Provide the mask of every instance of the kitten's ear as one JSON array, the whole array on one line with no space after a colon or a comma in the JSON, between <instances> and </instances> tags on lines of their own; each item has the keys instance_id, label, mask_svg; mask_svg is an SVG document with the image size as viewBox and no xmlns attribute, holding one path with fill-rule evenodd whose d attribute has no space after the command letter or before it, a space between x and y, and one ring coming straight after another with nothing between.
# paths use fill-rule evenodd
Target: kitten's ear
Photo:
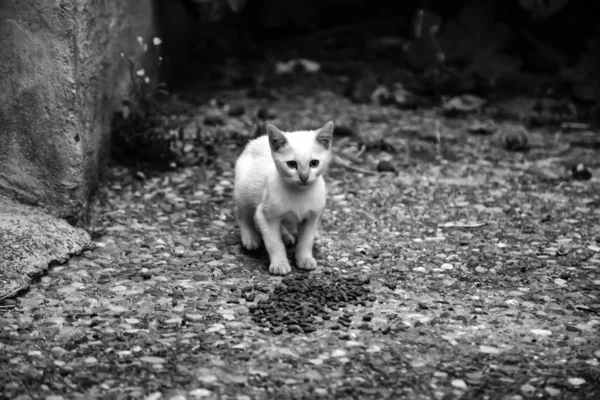
<instances>
[{"instance_id":1,"label":"kitten's ear","mask_svg":"<svg viewBox=\"0 0 600 400\"><path fill-rule=\"evenodd\" d=\"M271 148L273 152L277 152L280 149L286 146L287 140L281 131L273 125L269 124L267 126L267 134L269 139L269 143Z\"/></svg>"},{"instance_id":2,"label":"kitten's ear","mask_svg":"<svg viewBox=\"0 0 600 400\"><path fill-rule=\"evenodd\" d=\"M332 141L332 137L334 129L334 125L332 121L327 122L322 128L320 128L318 133L316 137L316 141L320 144L327 149L329 149Z\"/></svg>"}]
</instances>

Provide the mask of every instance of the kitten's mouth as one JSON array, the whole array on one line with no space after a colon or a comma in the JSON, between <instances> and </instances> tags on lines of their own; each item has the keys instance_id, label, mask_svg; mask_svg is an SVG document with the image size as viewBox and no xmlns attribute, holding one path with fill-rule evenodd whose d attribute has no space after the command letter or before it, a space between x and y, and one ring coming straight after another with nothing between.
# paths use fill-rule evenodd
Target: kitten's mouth
<instances>
[{"instance_id":1,"label":"kitten's mouth","mask_svg":"<svg viewBox=\"0 0 600 400\"><path fill-rule=\"evenodd\" d=\"M310 186L311 186L312 182L307 181L305 182L300 181L296 181L296 186L300 188L306 188Z\"/></svg>"}]
</instances>

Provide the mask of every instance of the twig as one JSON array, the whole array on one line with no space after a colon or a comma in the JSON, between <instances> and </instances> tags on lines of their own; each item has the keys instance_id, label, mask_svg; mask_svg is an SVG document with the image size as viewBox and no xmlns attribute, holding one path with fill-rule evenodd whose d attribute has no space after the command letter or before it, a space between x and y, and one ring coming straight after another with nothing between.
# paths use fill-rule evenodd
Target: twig
<instances>
[{"instance_id":1,"label":"twig","mask_svg":"<svg viewBox=\"0 0 600 400\"><path fill-rule=\"evenodd\" d=\"M352 165L346 160L342 158L338 155L334 153L332 162L335 164L343 167L354 172L361 173L369 175L374 175L378 173L375 171L366 170Z\"/></svg>"},{"instance_id":2,"label":"twig","mask_svg":"<svg viewBox=\"0 0 600 400\"><path fill-rule=\"evenodd\" d=\"M16 296L18 293L28 288L26 287L28 286L22 286L17 289L4 295L0 296L0 301Z\"/></svg>"}]
</instances>

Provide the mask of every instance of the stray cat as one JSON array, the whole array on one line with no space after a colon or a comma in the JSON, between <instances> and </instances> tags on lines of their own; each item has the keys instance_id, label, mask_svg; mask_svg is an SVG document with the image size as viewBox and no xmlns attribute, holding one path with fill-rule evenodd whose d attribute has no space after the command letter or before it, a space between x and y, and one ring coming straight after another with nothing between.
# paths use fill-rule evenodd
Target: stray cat
<instances>
[{"instance_id":1,"label":"stray cat","mask_svg":"<svg viewBox=\"0 0 600 400\"><path fill-rule=\"evenodd\" d=\"M258 248L262 238L270 258L269 273L277 275L286 275L292 271L287 258L285 244L294 244L296 240L293 234L297 232L296 260L298 269L313 270L318 265L313 255L313 246L319 219L326 203L326 189L323 174L327 169L332 156L331 145L334 126L331 120L321 128L313 131L282 132L273 125L267 125L267 134L250 141L236 161L234 196L237 209L237 219L243 246L250 250Z\"/></svg>"}]
</instances>

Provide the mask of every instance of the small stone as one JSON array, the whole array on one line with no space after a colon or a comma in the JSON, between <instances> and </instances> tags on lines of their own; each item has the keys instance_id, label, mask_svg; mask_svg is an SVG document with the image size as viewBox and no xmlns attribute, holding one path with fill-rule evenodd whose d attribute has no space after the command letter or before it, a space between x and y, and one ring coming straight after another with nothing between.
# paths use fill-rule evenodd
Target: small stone
<instances>
[{"instance_id":1,"label":"small stone","mask_svg":"<svg viewBox=\"0 0 600 400\"><path fill-rule=\"evenodd\" d=\"M530 396L534 394L536 390L536 388L530 384L525 384L521 386L520 389L523 394L527 396Z\"/></svg>"},{"instance_id":2,"label":"small stone","mask_svg":"<svg viewBox=\"0 0 600 400\"><path fill-rule=\"evenodd\" d=\"M97 359L95 357L91 356L84 359L83 362L88 365L94 365L98 363Z\"/></svg>"},{"instance_id":3,"label":"small stone","mask_svg":"<svg viewBox=\"0 0 600 400\"><path fill-rule=\"evenodd\" d=\"M228 115L234 117L238 117L244 114L245 113L245 109L244 106L240 105L235 105L231 107L228 112Z\"/></svg>"},{"instance_id":4,"label":"small stone","mask_svg":"<svg viewBox=\"0 0 600 400\"><path fill-rule=\"evenodd\" d=\"M267 108L263 107L261 107L257 112L257 117L260 119L266 120L268 119L272 119L276 118L276 114L271 110Z\"/></svg>"},{"instance_id":5,"label":"small stone","mask_svg":"<svg viewBox=\"0 0 600 400\"><path fill-rule=\"evenodd\" d=\"M559 278L558 278L554 280L554 283L557 285L562 286L567 284L567 281L563 279Z\"/></svg>"},{"instance_id":6,"label":"small stone","mask_svg":"<svg viewBox=\"0 0 600 400\"><path fill-rule=\"evenodd\" d=\"M578 164L572 167L572 174L574 179L577 180L590 180L592 176L592 175L588 168L582 163L578 163Z\"/></svg>"},{"instance_id":7,"label":"small stone","mask_svg":"<svg viewBox=\"0 0 600 400\"><path fill-rule=\"evenodd\" d=\"M190 321L192 322L196 322L200 321L204 319L204 316L201 314L185 314L185 318Z\"/></svg>"},{"instance_id":8,"label":"small stone","mask_svg":"<svg viewBox=\"0 0 600 400\"><path fill-rule=\"evenodd\" d=\"M463 390L467 390L467 384L461 379L454 379L453 381L452 379L451 385L456 388Z\"/></svg>"},{"instance_id":9,"label":"small stone","mask_svg":"<svg viewBox=\"0 0 600 400\"><path fill-rule=\"evenodd\" d=\"M226 124L221 114L217 112L213 111L208 111L204 117L204 125L211 126L218 126Z\"/></svg>"},{"instance_id":10,"label":"small stone","mask_svg":"<svg viewBox=\"0 0 600 400\"><path fill-rule=\"evenodd\" d=\"M331 354L332 357L334 357L338 358L343 357L347 355L347 351L342 349L335 349Z\"/></svg>"},{"instance_id":11,"label":"small stone","mask_svg":"<svg viewBox=\"0 0 600 400\"><path fill-rule=\"evenodd\" d=\"M397 171L395 167L391 162L384 160L383 160L379 162L377 166L377 171L380 172L395 172Z\"/></svg>"},{"instance_id":12,"label":"small stone","mask_svg":"<svg viewBox=\"0 0 600 400\"><path fill-rule=\"evenodd\" d=\"M573 386L580 386L586 383L585 379L577 377L569 377L568 380L569 384Z\"/></svg>"},{"instance_id":13,"label":"small stone","mask_svg":"<svg viewBox=\"0 0 600 400\"><path fill-rule=\"evenodd\" d=\"M60 357L65 354L69 352L68 351L61 347L55 346L50 349L50 350L55 356Z\"/></svg>"},{"instance_id":14,"label":"small stone","mask_svg":"<svg viewBox=\"0 0 600 400\"><path fill-rule=\"evenodd\" d=\"M28 352L28 356L33 357L42 357L42 355L41 351L36 350L32 350Z\"/></svg>"},{"instance_id":15,"label":"small stone","mask_svg":"<svg viewBox=\"0 0 600 400\"><path fill-rule=\"evenodd\" d=\"M552 331L548 330L540 329L534 329L530 330L530 332L535 335L542 336L548 336L552 335Z\"/></svg>"},{"instance_id":16,"label":"small stone","mask_svg":"<svg viewBox=\"0 0 600 400\"><path fill-rule=\"evenodd\" d=\"M450 263L443 263L440 267L441 269L446 270L451 270L453 269L453 265Z\"/></svg>"},{"instance_id":17,"label":"small stone","mask_svg":"<svg viewBox=\"0 0 600 400\"><path fill-rule=\"evenodd\" d=\"M217 376L216 376L212 374L207 374L205 375L201 375L197 377L198 380L202 382L207 384L217 382L218 380Z\"/></svg>"},{"instance_id":18,"label":"small stone","mask_svg":"<svg viewBox=\"0 0 600 400\"><path fill-rule=\"evenodd\" d=\"M196 398L202 398L211 396L213 393L213 392L207 389L202 388L198 388L191 391L189 393L190 396Z\"/></svg>"},{"instance_id":19,"label":"small stone","mask_svg":"<svg viewBox=\"0 0 600 400\"><path fill-rule=\"evenodd\" d=\"M140 361L152 364L161 364L166 362L166 359L165 359L161 357L150 356L146 356L144 357L140 357Z\"/></svg>"},{"instance_id":20,"label":"small stone","mask_svg":"<svg viewBox=\"0 0 600 400\"><path fill-rule=\"evenodd\" d=\"M491 346L481 345L479 349L480 351L480 352L488 354L498 354L501 352L498 348Z\"/></svg>"},{"instance_id":21,"label":"small stone","mask_svg":"<svg viewBox=\"0 0 600 400\"><path fill-rule=\"evenodd\" d=\"M552 397L554 397L560 395L561 391L558 389L549 386L544 389L547 394Z\"/></svg>"}]
</instances>

